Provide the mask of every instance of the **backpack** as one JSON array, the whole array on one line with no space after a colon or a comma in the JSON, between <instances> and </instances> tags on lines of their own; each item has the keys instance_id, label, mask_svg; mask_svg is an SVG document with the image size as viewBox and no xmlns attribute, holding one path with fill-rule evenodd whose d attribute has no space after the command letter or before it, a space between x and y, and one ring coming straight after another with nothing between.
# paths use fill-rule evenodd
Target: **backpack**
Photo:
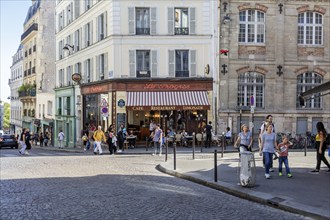
<instances>
[{"instance_id":1,"label":"backpack","mask_svg":"<svg viewBox=\"0 0 330 220\"><path fill-rule=\"evenodd\" d=\"M326 137L326 139L324 143L325 143L325 145L329 146L330 144L330 134L328 133Z\"/></svg>"}]
</instances>

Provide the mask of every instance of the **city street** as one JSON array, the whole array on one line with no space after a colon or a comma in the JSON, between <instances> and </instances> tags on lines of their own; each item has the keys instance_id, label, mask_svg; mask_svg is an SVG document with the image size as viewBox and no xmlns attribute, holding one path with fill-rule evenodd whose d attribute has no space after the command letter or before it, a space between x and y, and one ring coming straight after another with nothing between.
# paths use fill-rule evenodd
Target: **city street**
<instances>
[{"instance_id":1,"label":"city street","mask_svg":"<svg viewBox=\"0 0 330 220\"><path fill-rule=\"evenodd\" d=\"M307 218L231 196L210 188L164 174L156 170L155 166L164 161L163 157L147 155L93 155L81 153L60 152L41 149L33 149L28 156L19 156L17 150L7 149L1 149L1 158L0 219L4 220L11 219L153 219L288 219L307 219Z\"/></svg>"}]
</instances>

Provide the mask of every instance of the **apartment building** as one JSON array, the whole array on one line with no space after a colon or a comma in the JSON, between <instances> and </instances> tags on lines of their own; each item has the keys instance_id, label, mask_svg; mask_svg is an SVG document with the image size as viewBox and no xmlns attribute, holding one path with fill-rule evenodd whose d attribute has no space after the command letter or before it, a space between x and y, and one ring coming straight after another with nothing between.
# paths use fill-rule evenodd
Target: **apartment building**
<instances>
[{"instance_id":1,"label":"apartment building","mask_svg":"<svg viewBox=\"0 0 330 220\"><path fill-rule=\"evenodd\" d=\"M16 52L12 57L11 76L9 80L9 84L11 92L10 99L10 133L15 134L20 134L22 131L22 103L19 99L18 91L21 86L22 86L23 82L23 45L20 44Z\"/></svg>"},{"instance_id":2,"label":"apartment building","mask_svg":"<svg viewBox=\"0 0 330 220\"><path fill-rule=\"evenodd\" d=\"M23 118L22 126L29 128L34 132L48 132L52 134L54 113L54 91L53 91L55 80L55 56L54 15L55 1L49 0L32 0L32 4L27 13L27 16L24 23L24 31L21 37L21 43L24 49L23 68L23 84L19 91L19 98L23 105Z\"/></svg>"},{"instance_id":3,"label":"apartment building","mask_svg":"<svg viewBox=\"0 0 330 220\"><path fill-rule=\"evenodd\" d=\"M164 129L180 130L185 129L191 132L197 132L206 121L216 121L217 97L218 87L213 88L213 82L218 83L217 76L218 69L217 60L218 43L217 30L218 2L206 0L182 1L167 0L151 1L137 1L119 0L106 1L87 0L83 1L57 1L56 10L56 73L56 130L63 129L67 137L74 138L66 141L67 146L74 145L80 138L80 129L86 126L92 131L99 124L105 129L111 124L115 124L116 130L122 123L136 133L140 139L144 139L148 132L148 126L151 120L161 124Z\"/></svg>"},{"instance_id":4,"label":"apartment building","mask_svg":"<svg viewBox=\"0 0 330 220\"><path fill-rule=\"evenodd\" d=\"M221 1L220 32L220 74L220 100L219 119L220 130L224 131L228 125L235 133L239 132L242 122L254 126L254 133L257 133L266 115L271 114L276 126L276 132L289 132L304 135L308 131L316 134L316 123L322 120L329 129L330 123L330 98L320 93L308 100L305 106L300 106L298 98L299 94L320 84L330 80L330 2L321 0L309 1L258 1L229 0Z\"/></svg>"}]
</instances>

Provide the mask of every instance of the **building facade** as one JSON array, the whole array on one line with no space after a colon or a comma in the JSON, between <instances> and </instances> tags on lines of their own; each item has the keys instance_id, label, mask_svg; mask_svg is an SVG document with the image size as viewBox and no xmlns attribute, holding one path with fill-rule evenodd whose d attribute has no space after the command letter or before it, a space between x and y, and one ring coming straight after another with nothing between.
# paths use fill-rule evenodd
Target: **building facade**
<instances>
[{"instance_id":1,"label":"building facade","mask_svg":"<svg viewBox=\"0 0 330 220\"><path fill-rule=\"evenodd\" d=\"M135 131L139 138L143 140L149 132L149 124L151 120L161 124L163 129L181 130L185 129L189 132L197 132L206 121L216 121L217 98L218 90L213 88L213 82L217 80L218 67L216 57L218 49L217 24L218 3L214 1L195 0L182 2L165 0L157 1L127 1L58 1L56 8L56 50L57 54L56 69L57 76L56 83L56 108L58 109L56 117L56 130L63 129L68 136L74 132L66 130L72 128L71 124L76 120L75 142L80 139L80 129L86 126L92 130L100 124L105 130L110 124L114 124L117 130L121 124ZM82 78L79 83L72 82L72 74L74 79Z\"/></svg>"},{"instance_id":2,"label":"building facade","mask_svg":"<svg viewBox=\"0 0 330 220\"><path fill-rule=\"evenodd\" d=\"M23 70L24 70L23 85L19 90L19 96L23 106L23 127L28 127L34 132L47 132L51 135L53 132L54 106L54 92L53 90L55 82L55 58L54 13L55 1L49 0L34 0L27 13L26 19L24 23L24 32L21 36L21 43L24 47Z\"/></svg>"},{"instance_id":3,"label":"building facade","mask_svg":"<svg viewBox=\"0 0 330 220\"><path fill-rule=\"evenodd\" d=\"M256 135L267 114L273 115L276 127L276 132L288 132L305 135L308 130L315 134L316 130L315 124L319 121L323 121L328 130L330 125L330 98L321 94L315 94L304 106L300 106L298 98L299 94L320 84L330 80L330 2L321 0L311 1L254 1L232 0L228 1L221 1L220 32L220 64L219 84L220 92L219 127L222 132L227 126L231 127L234 133L239 132L240 124L245 123L254 126L253 130Z\"/></svg>"},{"instance_id":4,"label":"building facade","mask_svg":"<svg viewBox=\"0 0 330 220\"><path fill-rule=\"evenodd\" d=\"M22 86L23 82L23 52L24 50L22 45L20 45L16 52L12 57L11 76L9 80L9 84L11 92L10 101L11 110L10 113L10 133L13 134L20 134L22 131L22 102L19 100L18 89Z\"/></svg>"}]
</instances>

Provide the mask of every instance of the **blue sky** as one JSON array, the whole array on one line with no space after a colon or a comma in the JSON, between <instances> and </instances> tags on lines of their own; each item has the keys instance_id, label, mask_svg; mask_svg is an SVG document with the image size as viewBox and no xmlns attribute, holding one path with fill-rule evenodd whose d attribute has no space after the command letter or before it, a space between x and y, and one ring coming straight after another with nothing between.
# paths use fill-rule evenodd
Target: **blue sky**
<instances>
[{"instance_id":1,"label":"blue sky","mask_svg":"<svg viewBox=\"0 0 330 220\"><path fill-rule=\"evenodd\" d=\"M23 31L23 25L27 12L29 8L32 4L32 0L0 0L0 20L1 24L0 29L0 46L1 50L0 63L1 68L0 77L0 97L2 101L9 102L6 98L10 96L10 88L8 84L8 80L11 74L10 66L12 65L12 57L15 53L20 43L20 38Z\"/></svg>"}]
</instances>

